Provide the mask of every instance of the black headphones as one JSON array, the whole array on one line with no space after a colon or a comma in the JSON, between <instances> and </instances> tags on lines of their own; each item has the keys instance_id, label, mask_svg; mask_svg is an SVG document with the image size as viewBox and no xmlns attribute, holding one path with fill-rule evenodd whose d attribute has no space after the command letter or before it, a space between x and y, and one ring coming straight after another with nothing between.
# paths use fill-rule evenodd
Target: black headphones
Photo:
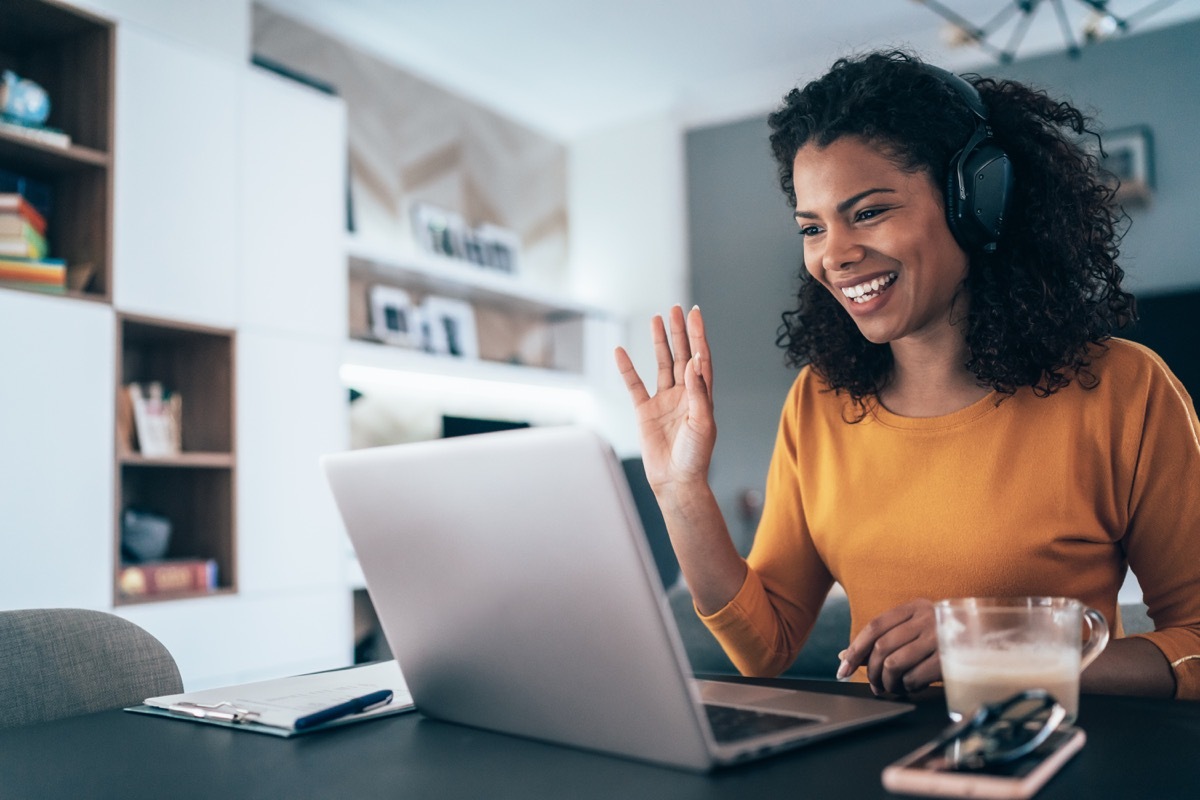
<instances>
[{"instance_id":1,"label":"black headphones","mask_svg":"<svg viewBox=\"0 0 1200 800\"><path fill-rule=\"evenodd\" d=\"M956 240L968 253L980 252L989 253L994 252L1003 227L1004 218L1013 194L1014 178L1011 162L1006 152L993 140L986 108L977 89L961 76L930 64L921 64L923 70L940 80L962 98L975 118L975 128L965 145L953 156L948 165L945 198L946 213L950 229Z\"/></svg>"}]
</instances>

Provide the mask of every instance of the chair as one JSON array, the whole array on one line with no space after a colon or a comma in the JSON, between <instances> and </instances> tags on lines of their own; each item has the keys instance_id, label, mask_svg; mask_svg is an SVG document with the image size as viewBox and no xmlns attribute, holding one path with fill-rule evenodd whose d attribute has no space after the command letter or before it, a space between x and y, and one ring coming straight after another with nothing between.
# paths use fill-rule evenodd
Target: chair
<instances>
[{"instance_id":1,"label":"chair","mask_svg":"<svg viewBox=\"0 0 1200 800\"><path fill-rule=\"evenodd\" d=\"M157 639L133 623L109 613L80 609L31 609L0 612L0 729L142 703L145 698L182 692L182 679L173 657Z\"/></svg>"}]
</instances>

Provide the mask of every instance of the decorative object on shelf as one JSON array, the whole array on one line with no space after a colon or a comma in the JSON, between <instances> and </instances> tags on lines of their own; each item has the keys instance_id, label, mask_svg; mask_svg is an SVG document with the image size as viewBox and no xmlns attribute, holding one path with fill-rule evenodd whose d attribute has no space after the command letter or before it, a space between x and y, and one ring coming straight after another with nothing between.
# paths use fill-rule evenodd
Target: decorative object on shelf
<instances>
[{"instance_id":1,"label":"decorative object on shelf","mask_svg":"<svg viewBox=\"0 0 1200 800\"><path fill-rule=\"evenodd\" d=\"M29 79L20 77L10 70L4 70L0 78L0 116L10 121L30 126L42 126L49 116L50 102L47 92L37 83Z\"/></svg>"},{"instance_id":2,"label":"decorative object on shelf","mask_svg":"<svg viewBox=\"0 0 1200 800\"><path fill-rule=\"evenodd\" d=\"M172 523L168 517L155 512L130 507L123 510L121 528L121 552L123 563L137 563L160 560L166 556L170 542L172 530Z\"/></svg>"},{"instance_id":3,"label":"decorative object on shelf","mask_svg":"<svg viewBox=\"0 0 1200 800\"><path fill-rule=\"evenodd\" d=\"M132 406L138 452L147 457L167 457L177 455L181 452L181 411L182 399L179 394L165 391L161 383L152 381L144 392L141 384L134 382L126 387Z\"/></svg>"},{"instance_id":4,"label":"decorative object on shelf","mask_svg":"<svg viewBox=\"0 0 1200 800\"><path fill-rule=\"evenodd\" d=\"M1068 55L1074 58L1081 54L1081 43L1074 32L1064 0L1000 0L1000 7L993 17L978 27L946 4L935 0L915 0L946 20L945 41L951 47L975 45L1005 64L1012 62L1036 15L1042 6L1052 6ZM1146 0L1137 11L1122 17L1111 11L1108 0L1077 0L1082 5L1083 18L1079 26L1082 44L1093 44L1131 31L1136 23L1174 4L1178 0ZM1007 38L1003 48L992 43L992 37Z\"/></svg>"},{"instance_id":5,"label":"decorative object on shelf","mask_svg":"<svg viewBox=\"0 0 1200 800\"><path fill-rule=\"evenodd\" d=\"M140 564L123 566L118 576L117 587L120 596L128 598L210 591L217 587L218 571L216 559L191 558L154 561Z\"/></svg>"},{"instance_id":6,"label":"decorative object on shelf","mask_svg":"<svg viewBox=\"0 0 1200 800\"><path fill-rule=\"evenodd\" d=\"M381 341L388 344L419 349L424 348L425 340L420 307L414 304L408 292L397 287L377 283L369 288L372 333Z\"/></svg>"},{"instance_id":7,"label":"decorative object on shelf","mask_svg":"<svg viewBox=\"0 0 1200 800\"><path fill-rule=\"evenodd\" d=\"M1127 207L1148 205L1152 198L1154 183L1152 137L1150 129L1145 126L1132 126L1105 133L1102 138L1102 152L1098 153L1102 168L1110 174L1116 189L1116 199Z\"/></svg>"},{"instance_id":8,"label":"decorative object on shelf","mask_svg":"<svg viewBox=\"0 0 1200 800\"><path fill-rule=\"evenodd\" d=\"M479 344L473 307L466 301L436 296L428 296L422 304L423 322L428 332L427 349L436 354L475 359L479 357Z\"/></svg>"},{"instance_id":9,"label":"decorative object on shelf","mask_svg":"<svg viewBox=\"0 0 1200 800\"><path fill-rule=\"evenodd\" d=\"M42 143L64 148L70 145L71 139L66 132L43 125L50 112L50 102L46 91L38 84L29 79L20 77L10 70L4 70L0 77L0 130L18 136Z\"/></svg>"},{"instance_id":10,"label":"decorative object on shelf","mask_svg":"<svg viewBox=\"0 0 1200 800\"><path fill-rule=\"evenodd\" d=\"M421 248L428 252L465 261L483 267L511 274L517 272L520 250L520 237L513 231L491 223L485 223L474 228L470 227L460 215L425 203L416 203L411 211L414 234Z\"/></svg>"}]
</instances>

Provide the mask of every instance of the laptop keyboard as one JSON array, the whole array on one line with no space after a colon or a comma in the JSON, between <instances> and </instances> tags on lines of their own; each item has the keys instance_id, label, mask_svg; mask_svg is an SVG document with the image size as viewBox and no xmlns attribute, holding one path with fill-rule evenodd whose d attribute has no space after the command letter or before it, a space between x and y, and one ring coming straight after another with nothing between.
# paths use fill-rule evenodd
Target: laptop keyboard
<instances>
[{"instance_id":1,"label":"laptop keyboard","mask_svg":"<svg viewBox=\"0 0 1200 800\"><path fill-rule=\"evenodd\" d=\"M705 704L705 708L714 737L718 743L725 744L779 731L802 727L813 724L816 720L806 718L742 708L721 705Z\"/></svg>"}]
</instances>

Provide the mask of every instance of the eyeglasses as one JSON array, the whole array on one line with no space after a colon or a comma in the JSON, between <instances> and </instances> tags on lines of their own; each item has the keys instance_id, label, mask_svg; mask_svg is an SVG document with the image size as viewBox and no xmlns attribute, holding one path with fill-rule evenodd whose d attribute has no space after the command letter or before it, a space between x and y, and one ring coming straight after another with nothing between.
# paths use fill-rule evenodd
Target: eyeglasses
<instances>
[{"instance_id":1,"label":"eyeglasses","mask_svg":"<svg viewBox=\"0 0 1200 800\"><path fill-rule=\"evenodd\" d=\"M956 770L976 770L992 765L1012 762L1034 751L1062 724L1066 716L1066 710L1047 692L1039 689L1023 691L1002 702L981 706L973 716L947 728L935 743L933 750L941 748L947 767Z\"/></svg>"}]
</instances>

